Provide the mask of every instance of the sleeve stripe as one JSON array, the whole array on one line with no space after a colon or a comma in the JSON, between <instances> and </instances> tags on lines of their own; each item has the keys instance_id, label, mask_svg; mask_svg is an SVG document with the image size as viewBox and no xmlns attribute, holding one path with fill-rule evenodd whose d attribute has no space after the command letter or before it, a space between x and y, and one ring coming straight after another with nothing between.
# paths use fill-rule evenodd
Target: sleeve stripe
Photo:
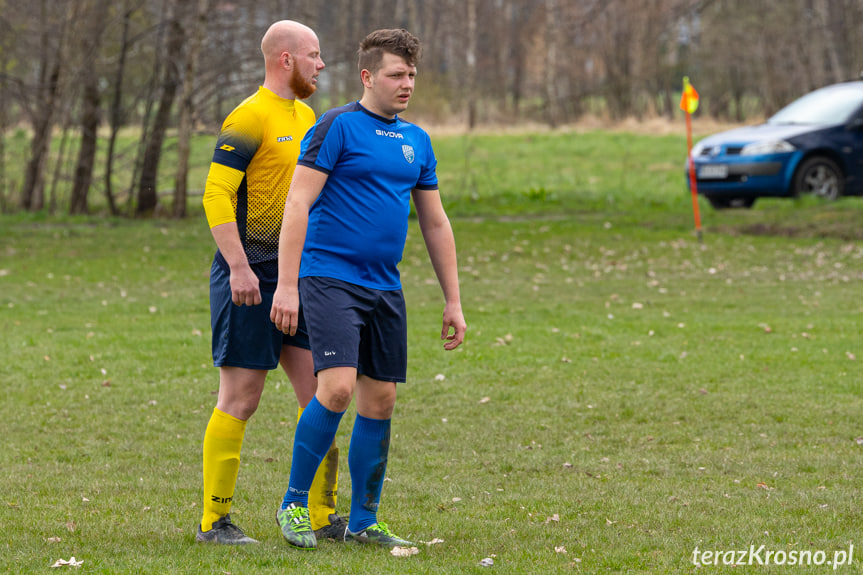
<instances>
[{"instance_id":1,"label":"sleeve stripe","mask_svg":"<svg viewBox=\"0 0 863 575\"><path fill-rule=\"evenodd\" d=\"M308 168L327 174L331 174L331 171L327 169L312 162L305 160L299 160L297 164L298 166L301 165Z\"/></svg>"},{"instance_id":2,"label":"sleeve stripe","mask_svg":"<svg viewBox=\"0 0 863 575\"><path fill-rule=\"evenodd\" d=\"M323 115L315 126L307 133L308 145L305 146L300 159L309 162L316 162L323 141L338 116L346 112L353 112L357 110L358 104L354 103L330 110Z\"/></svg>"},{"instance_id":3,"label":"sleeve stripe","mask_svg":"<svg viewBox=\"0 0 863 575\"><path fill-rule=\"evenodd\" d=\"M219 164L243 172L245 172L250 160L228 151L216 148L213 157L213 163Z\"/></svg>"}]
</instances>

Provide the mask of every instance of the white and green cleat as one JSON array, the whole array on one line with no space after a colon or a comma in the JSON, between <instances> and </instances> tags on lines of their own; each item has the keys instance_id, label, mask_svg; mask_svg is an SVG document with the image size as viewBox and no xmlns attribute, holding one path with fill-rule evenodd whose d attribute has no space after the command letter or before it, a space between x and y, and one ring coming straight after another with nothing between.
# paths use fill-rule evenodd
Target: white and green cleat
<instances>
[{"instance_id":1,"label":"white and green cleat","mask_svg":"<svg viewBox=\"0 0 863 575\"><path fill-rule=\"evenodd\" d=\"M312 529L308 508L292 503L287 508L278 510L276 518L284 537L291 546L303 550L312 550L316 548L317 540L314 532Z\"/></svg>"},{"instance_id":2,"label":"white and green cleat","mask_svg":"<svg viewBox=\"0 0 863 575\"><path fill-rule=\"evenodd\" d=\"M344 540L347 542L354 542L372 544L387 547L411 547L416 545L412 542L401 538L397 536L388 528L386 524L379 522L357 533L352 533L348 528L345 532Z\"/></svg>"}]
</instances>

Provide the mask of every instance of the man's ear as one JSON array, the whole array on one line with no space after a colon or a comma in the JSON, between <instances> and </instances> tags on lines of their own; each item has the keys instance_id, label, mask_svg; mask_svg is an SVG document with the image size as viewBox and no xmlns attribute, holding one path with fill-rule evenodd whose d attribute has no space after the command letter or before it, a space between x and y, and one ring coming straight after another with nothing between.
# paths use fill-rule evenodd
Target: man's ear
<instances>
[{"instance_id":1,"label":"man's ear","mask_svg":"<svg viewBox=\"0 0 863 575\"><path fill-rule=\"evenodd\" d=\"M364 68L361 72L361 80L364 87L368 88L372 88L372 75L370 71Z\"/></svg>"}]
</instances>

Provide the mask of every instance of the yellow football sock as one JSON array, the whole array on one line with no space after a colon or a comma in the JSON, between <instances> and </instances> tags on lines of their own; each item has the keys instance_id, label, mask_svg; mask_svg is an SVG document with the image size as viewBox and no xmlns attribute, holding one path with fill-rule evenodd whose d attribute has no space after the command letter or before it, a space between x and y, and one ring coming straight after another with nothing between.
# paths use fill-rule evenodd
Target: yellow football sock
<instances>
[{"instance_id":1,"label":"yellow football sock","mask_svg":"<svg viewBox=\"0 0 863 575\"><path fill-rule=\"evenodd\" d=\"M309 492L308 507L311 521L312 529L316 530L329 524L329 515L336 512L336 506L338 486L338 468L339 450L334 441L318 469ZM304 408L298 407L298 421Z\"/></svg>"},{"instance_id":2,"label":"yellow football sock","mask_svg":"<svg viewBox=\"0 0 863 575\"><path fill-rule=\"evenodd\" d=\"M240 464L240 453L243 441L246 422L214 408L213 413L206 429L203 445L203 482L204 490L203 513L201 523L201 531L210 531L212 524L228 513L230 510Z\"/></svg>"}]
</instances>

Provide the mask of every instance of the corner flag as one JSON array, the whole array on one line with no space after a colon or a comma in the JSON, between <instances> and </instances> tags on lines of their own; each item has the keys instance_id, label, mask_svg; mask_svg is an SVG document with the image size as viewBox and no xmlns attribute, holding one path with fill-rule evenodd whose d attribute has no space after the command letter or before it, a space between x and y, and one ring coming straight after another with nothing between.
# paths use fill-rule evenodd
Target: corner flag
<instances>
[{"instance_id":1,"label":"corner flag","mask_svg":"<svg viewBox=\"0 0 863 575\"><path fill-rule=\"evenodd\" d=\"M684 111L690 114L694 113L697 110L699 102L699 96L697 92L691 84L688 77L683 77L683 90L680 103L680 108Z\"/></svg>"},{"instance_id":2,"label":"corner flag","mask_svg":"<svg viewBox=\"0 0 863 575\"><path fill-rule=\"evenodd\" d=\"M689 79L686 75L683 79L683 90L681 98L680 107L685 113L688 151L687 156L687 161L693 209L693 214L695 222L695 227L699 243L703 241L702 236L701 223L697 195L697 180L694 162L691 156L692 146L691 114L695 112L698 106L699 100L698 93L690 83Z\"/></svg>"}]
</instances>

